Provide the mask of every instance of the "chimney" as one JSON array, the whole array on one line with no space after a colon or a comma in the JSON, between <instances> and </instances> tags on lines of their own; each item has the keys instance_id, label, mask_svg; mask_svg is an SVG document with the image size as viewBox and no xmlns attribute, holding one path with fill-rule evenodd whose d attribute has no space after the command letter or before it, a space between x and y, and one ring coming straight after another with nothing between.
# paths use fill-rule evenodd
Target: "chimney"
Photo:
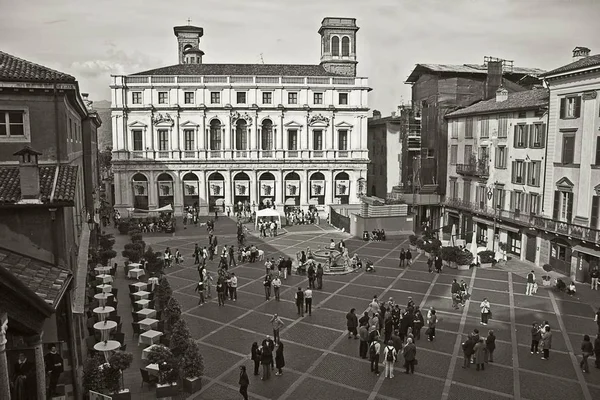
<instances>
[{"instance_id":1,"label":"chimney","mask_svg":"<svg viewBox=\"0 0 600 400\"><path fill-rule=\"evenodd\" d=\"M38 157L41 153L34 150L30 146L26 146L22 149L12 155L20 156L19 163L19 177L20 183L21 199L26 201L37 200L39 201L40 197L40 191Z\"/></svg>"},{"instance_id":2,"label":"chimney","mask_svg":"<svg viewBox=\"0 0 600 400\"><path fill-rule=\"evenodd\" d=\"M89 100L89 94L87 93L81 93L82 98L85 105L88 110L92 110L93 106L92 108L93 101Z\"/></svg>"},{"instance_id":3,"label":"chimney","mask_svg":"<svg viewBox=\"0 0 600 400\"><path fill-rule=\"evenodd\" d=\"M371 118L376 119L382 118L381 117L381 112L378 110L373 110L373 117Z\"/></svg>"},{"instance_id":4,"label":"chimney","mask_svg":"<svg viewBox=\"0 0 600 400\"><path fill-rule=\"evenodd\" d=\"M501 87L502 83L502 61L488 61L487 67L488 71L486 79L485 92L485 100L494 98L496 91Z\"/></svg>"},{"instance_id":5,"label":"chimney","mask_svg":"<svg viewBox=\"0 0 600 400\"><path fill-rule=\"evenodd\" d=\"M501 87L496 91L495 96L496 94L496 102L502 102L508 100L508 92L505 88Z\"/></svg>"},{"instance_id":6,"label":"chimney","mask_svg":"<svg viewBox=\"0 0 600 400\"><path fill-rule=\"evenodd\" d=\"M589 56L591 50L589 48L583 47L579 47L579 46L574 48L572 53L573 57L572 61L575 62L580 60Z\"/></svg>"}]
</instances>

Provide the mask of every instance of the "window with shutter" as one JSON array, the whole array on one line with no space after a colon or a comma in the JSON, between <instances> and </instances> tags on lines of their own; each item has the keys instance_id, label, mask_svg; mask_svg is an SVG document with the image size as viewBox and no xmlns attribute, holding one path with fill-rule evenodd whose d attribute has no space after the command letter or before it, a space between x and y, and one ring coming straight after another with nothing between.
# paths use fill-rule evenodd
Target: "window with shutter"
<instances>
[{"instance_id":1,"label":"window with shutter","mask_svg":"<svg viewBox=\"0 0 600 400\"><path fill-rule=\"evenodd\" d=\"M566 222L570 222L569 223L572 221L573 203L573 197L574 197L573 193L567 193L566 200L567 198L567 203Z\"/></svg>"},{"instance_id":2,"label":"window with shutter","mask_svg":"<svg viewBox=\"0 0 600 400\"><path fill-rule=\"evenodd\" d=\"M553 218L554 220L558 220L560 209L560 202L561 192L559 191L555 191L553 205Z\"/></svg>"},{"instance_id":3,"label":"window with shutter","mask_svg":"<svg viewBox=\"0 0 600 400\"><path fill-rule=\"evenodd\" d=\"M596 166L600 166L600 137L597 137L596 142L596 151L595 164Z\"/></svg>"},{"instance_id":4,"label":"window with shutter","mask_svg":"<svg viewBox=\"0 0 600 400\"><path fill-rule=\"evenodd\" d=\"M567 99L565 98L561 98L560 103L560 119L565 119L566 117L566 105Z\"/></svg>"},{"instance_id":5,"label":"window with shutter","mask_svg":"<svg viewBox=\"0 0 600 400\"><path fill-rule=\"evenodd\" d=\"M575 140L575 136L571 135L564 135L562 143L563 146L562 151L562 164L574 164L574 152Z\"/></svg>"},{"instance_id":6,"label":"window with shutter","mask_svg":"<svg viewBox=\"0 0 600 400\"><path fill-rule=\"evenodd\" d=\"M590 222L590 227L594 229L598 229L598 221L600 205L600 196L593 196L592 199L591 215Z\"/></svg>"},{"instance_id":7,"label":"window with shutter","mask_svg":"<svg viewBox=\"0 0 600 400\"><path fill-rule=\"evenodd\" d=\"M578 96L576 97L575 98L575 102L573 118L578 118L580 117L581 103L581 98L582 97Z\"/></svg>"},{"instance_id":8,"label":"window with shutter","mask_svg":"<svg viewBox=\"0 0 600 400\"><path fill-rule=\"evenodd\" d=\"M509 207L510 211L514 211L515 208L514 203L514 192L511 191L510 193L509 202Z\"/></svg>"}]
</instances>

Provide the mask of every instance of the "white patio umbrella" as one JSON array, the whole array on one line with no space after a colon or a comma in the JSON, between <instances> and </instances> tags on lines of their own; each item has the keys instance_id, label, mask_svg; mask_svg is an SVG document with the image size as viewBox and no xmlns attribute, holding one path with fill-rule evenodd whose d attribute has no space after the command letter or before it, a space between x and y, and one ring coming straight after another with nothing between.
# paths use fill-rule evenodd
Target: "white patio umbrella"
<instances>
[{"instance_id":1,"label":"white patio umbrella","mask_svg":"<svg viewBox=\"0 0 600 400\"><path fill-rule=\"evenodd\" d=\"M478 261L477 249L478 249L476 241L476 234L474 231L472 235L472 240L470 246L470 252L473 254L474 258L474 262L477 263Z\"/></svg>"},{"instance_id":2,"label":"white patio umbrella","mask_svg":"<svg viewBox=\"0 0 600 400\"><path fill-rule=\"evenodd\" d=\"M451 241L453 247L455 244L456 228L456 227L453 223L451 231Z\"/></svg>"}]
</instances>

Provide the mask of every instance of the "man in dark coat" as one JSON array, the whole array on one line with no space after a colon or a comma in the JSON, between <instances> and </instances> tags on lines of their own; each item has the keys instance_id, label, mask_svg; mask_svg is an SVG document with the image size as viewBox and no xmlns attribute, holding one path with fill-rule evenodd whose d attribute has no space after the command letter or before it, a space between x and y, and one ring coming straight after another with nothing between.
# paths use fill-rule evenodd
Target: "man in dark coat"
<instances>
[{"instance_id":1,"label":"man in dark coat","mask_svg":"<svg viewBox=\"0 0 600 400\"><path fill-rule=\"evenodd\" d=\"M64 370L63 363L63 359L57 351L56 345L52 345L48 354L46 354L45 359L46 372L49 374L49 386L50 396L56 395L56 387L61 374Z\"/></svg>"},{"instance_id":2,"label":"man in dark coat","mask_svg":"<svg viewBox=\"0 0 600 400\"><path fill-rule=\"evenodd\" d=\"M240 365L240 372L239 383L240 387L239 391L242 396L243 396L244 400L248 400L248 387L250 383L249 380L246 370L246 367L242 365L241 367Z\"/></svg>"},{"instance_id":3,"label":"man in dark coat","mask_svg":"<svg viewBox=\"0 0 600 400\"><path fill-rule=\"evenodd\" d=\"M358 337L358 333L357 331L358 325L358 319L355 313L355 308L352 308L348 314L346 315L347 323L347 327L349 334L348 338L352 338L351 337L353 334L355 339L359 338Z\"/></svg>"},{"instance_id":4,"label":"man in dark coat","mask_svg":"<svg viewBox=\"0 0 600 400\"><path fill-rule=\"evenodd\" d=\"M443 265L443 263L441 257L438 255L436 255L434 261L435 269L437 273L441 273Z\"/></svg>"},{"instance_id":5,"label":"man in dark coat","mask_svg":"<svg viewBox=\"0 0 600 400\"><path fill-rule=\"evenodd\" d=\"M275 344L273 340L272 340L270 336L268 336L263 340L262 345L263 348L267 348L270 350L271 356L271 369L274 369L274 366L273 353L275 349Z\"/></svg>"},{"instance_id":6,"label":"man in dark coat","mask_svg":"<svg viewBox=\"0 0 600 400\"><path fill-rule=\"evenodd\" d=\"M363 315L359 320L359 325L362 326L368 326L369 316L367 311L365 311Z\"/></svg>"},{"instance_id":7,"label":"man in dark coat","mask_svg":"<svg viewBox=\"0 0 600 400\"><path fill-rule=\"evenodd\" d=\"M416 347L411 338L408 338L406 346L402 349L405 362L406 374L414 374L414 368L416 356Z\"/></svg>"},{"instance_id":8,"label":"man in dark coat","mask_svg":"<svg viewBox=\"0 0 600 400\"><path fill-rule=\"evenodd\" d=\"M319 263L317 267L316 273L317 287L318 290L321 290L323 285L323 277L324 271L322 265Z\"/></svg>"},{"instance_id":9,"label":"man in dark coat","mask_svg":"<svg viewBox=\"0 0 600 400\"><path fill-rule=\"evenodd\" d=\"M20 353L18 361L15 365L12 380L12 398L16 400L33 400L35 397L34 393L35 391L35 369L34 364L29 361L24 353Z\"/></svg>"}]
</instances>

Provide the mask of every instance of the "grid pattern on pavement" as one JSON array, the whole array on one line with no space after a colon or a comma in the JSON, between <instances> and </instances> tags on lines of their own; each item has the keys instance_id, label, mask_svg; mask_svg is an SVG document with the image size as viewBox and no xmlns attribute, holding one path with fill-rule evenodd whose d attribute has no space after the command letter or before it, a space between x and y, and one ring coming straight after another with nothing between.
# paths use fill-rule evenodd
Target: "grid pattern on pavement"
<instances>
[{"instance_id":1,"label":"grid pattern on pavement","mask_svg":"<svg viewBox=\"0 0 600 400\"><path fill-rule=\"evenodd\" d=\"M348 238L346 234L320 229L324 232L307 234L289 232L274 238L248 238L270 257L292 256L308 247L326 246L331 238L344 238L351 253L375 261L376 271L373 275L362 272L337 276L325 276L323 291L314 290L313 316L297 317L293 296L297 286L307 287L306 277L293 276L284 281L280 302L265 301L262 285L264 262L246 263L231 269L239 277L238 300L219 308L214 297L204 306L198 306L194 290L197 274L192 255L195 242L204 247L207 242L205 229L187 230L192 235L177 237L151 237L155 251L162 251L168 246L181 251L185 259L184 266L169 268L166 273L183 310L193 335L201 344L205 361L204 388L189 399L240 398L237 389L238 365L246 364L250 377L249 395L255 399L331 399L335 398L378 399L413 398L417 392L422 399L477 399L481 398L564 399L566 395L572 398L591 399L600 395L600 371L592 367L590 375L581 373L577 356L583 334L595 335L597 330L591 306L571 297L540 288L536 297L525 296L525 280L521 277L498 269L461 271L445 269L441 275L429 274L422 255L407 269L398 269L398 256L401 247L408 247L405 237L377 243ZM361 314L374 294L385 300L392 297L403 306L410 295L424 310L432 306L438 310L439 321L435 341L417 340L417 357L419 361L415 375L405 376L397 364L394 380L384 379L369 372L369 362L358 357L358 340L347 339L345 314L353 307ZM260 342L271 330L268 318L277 312L287 324L280 335L284 344L286 364L283 375L264 382L252 375L253 366L249 358L251 342ZM485 371L478 372L473 368L462 370L462 352L460 347L465 335L477 328L483 336L491 328L498 338L494 364L488 364ZM531 322L548 320L554 332L550 360L542 361L539 354L531 355L529 351ZM455 310L451 307L450 284L454 278L472 281L472 298L463 309ZM230 220L220 219L217 223L218 246L235 244L235 226ZM479 302L486 296L492 304L493 318L486 328L479 325ZM214 274L217 262L216 258L208 267Z\"/></svg>"}]
</instances>

